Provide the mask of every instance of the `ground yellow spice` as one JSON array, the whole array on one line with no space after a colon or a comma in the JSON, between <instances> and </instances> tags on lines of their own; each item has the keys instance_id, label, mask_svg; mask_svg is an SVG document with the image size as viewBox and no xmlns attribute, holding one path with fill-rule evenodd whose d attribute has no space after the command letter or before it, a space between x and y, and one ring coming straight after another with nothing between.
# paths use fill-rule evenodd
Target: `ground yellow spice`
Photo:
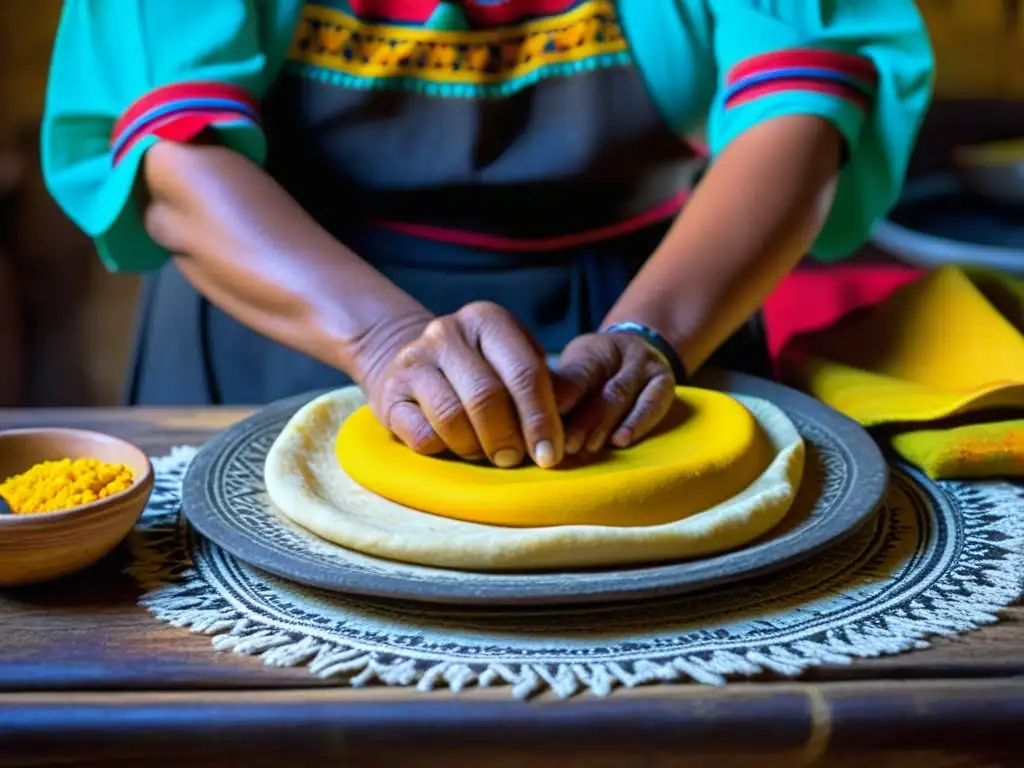
<instances>
[{"instance_id":1,"label":"ground yellow spice","mask_svg":"<svg viewBox=\"0 0 1024 768\"><path fill-rule=\"evenodd\" d=\"M94 459L64 459L37 464L23 474L9 478L0 485L0 495L6 500L14 514L29 514L58 511L90 503L122 492L132 486L133 476L129 467L118 464L107 464Z\"/></svg>"}]
</instances>

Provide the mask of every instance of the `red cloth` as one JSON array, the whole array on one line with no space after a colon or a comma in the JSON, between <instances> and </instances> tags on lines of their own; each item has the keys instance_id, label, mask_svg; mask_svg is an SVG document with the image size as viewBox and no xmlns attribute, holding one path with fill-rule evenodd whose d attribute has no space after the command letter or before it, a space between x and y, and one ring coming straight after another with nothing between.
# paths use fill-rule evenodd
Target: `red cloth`
<instances>
[{"instance_id":1,"label":"red cloth","mask_svg":"<svg viewBox=\"0 0 1024 768\"><path fill-rule=\"evenodd\" d=\"M880 303L899 287L916 279L924 274L924 270L899 265L834 265L798 269L785 278L767 300L764 311L769 351L778 376L779 361L785 353L786 346L798 335L824 329L852 311Z\"/></svg>"}]
</instances>

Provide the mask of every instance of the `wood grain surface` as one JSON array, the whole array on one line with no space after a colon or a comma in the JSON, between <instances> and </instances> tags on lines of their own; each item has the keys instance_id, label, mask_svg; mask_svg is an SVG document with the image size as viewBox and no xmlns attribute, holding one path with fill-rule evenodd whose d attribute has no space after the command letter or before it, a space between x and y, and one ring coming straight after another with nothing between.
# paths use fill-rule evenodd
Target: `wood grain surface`
<instances>
[{"instance_id":1,"label":"wood grain surface","mask_svg":"<svg viewBox=\"0 0 1024 768\"><path fill-rule=\"evenodd\" d=\"M928 650L812 670L793 683L770 677L718 689L682 684L618 692L605 702L586 696L564 704L544 698L527 704L510 702L506 691L474 691L457 696L384 688L355 691L313 677L304 668L270 668L253 658L212 650L210 639L159 623L137 606L138 588L121 572L128 556L123 547L84 574L44 585L0 591L0 765L126 765L146 757L145 765L158 765L165 748L174 744L173 763L215 759L218 765L269 765L287 756L289 765L319 764L325 760L353 759L356 765L522 765L626 765L641 755L644 765L747 765L756 756L757 765L1024 765L1024 625L1024 607L1010 608L1000 624L951 640L940 639ZM155 457L180 444L196 444L247 414L241 409L0 411L0 429L42 425L96 429L128 439Z\"/></svg>"}]
</instances>

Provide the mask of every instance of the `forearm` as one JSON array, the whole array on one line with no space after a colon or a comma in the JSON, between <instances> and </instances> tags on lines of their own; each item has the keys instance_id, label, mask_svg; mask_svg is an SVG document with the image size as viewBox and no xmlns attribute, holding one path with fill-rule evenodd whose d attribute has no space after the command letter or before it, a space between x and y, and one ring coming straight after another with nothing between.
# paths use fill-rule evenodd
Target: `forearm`
<instances>
[{"instance_id":1,"label":"forearm","mask_svg":"<svg viewBox=\"0 0 1024 768\"><path fill-rule=\"evenodd\" d=\"M323 230L267 173L240 155L222 147L182 145L164 142L148 150L145 172L147 189L146 226L154 240L180 256L176 259L183 274L204 295L230 315L264 335L340 369L360 382L386 360L376 358L414 338L430 316L426 309ZM374 356L368 349L385 352Z\"/></svg>"},{"instance_id":2,"label":"forearm","mask_svg":"<svg viewBox=\"0 0 1024 768\"><path fill-rule=\"evenodd\" d=\"M828 215L837 179L842 140L836 129L818 118L797 116L777 119L758 126L735 140L714 163L662 243L606 318L606 325L627 320L641 322L659 331L674 344L689 372L695 370L761 305L770 292L810 248Z\"/></svg>"}]
</instances>

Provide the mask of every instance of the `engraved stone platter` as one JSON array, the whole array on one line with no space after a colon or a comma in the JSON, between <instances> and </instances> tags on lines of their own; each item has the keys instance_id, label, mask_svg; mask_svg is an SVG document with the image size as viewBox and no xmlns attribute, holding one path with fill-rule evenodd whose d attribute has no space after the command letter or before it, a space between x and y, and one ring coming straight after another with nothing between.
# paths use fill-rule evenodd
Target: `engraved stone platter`
<instances>
[{"instance_id":1,"label":"engraved stone platter","mask_svg":"<svg viewBox=\"0 0 1024 768\"><path fill-rule=\"evenodd\" d=\"M202 535L245 562L277 576L323 590L383 598L453 604L498 605L527 605L614 602L690 592L768 573L819 553L857 531L880 506L886 491L888 472L884 457L869 435L856 423L810 397L775 383L736 373L707 374L695 383L728 392L763 398L786 410L808 446L803 484L792 508L783 522L763 538L739 550L696 560L607 569L510 573L465 572L394 562L355 552L323 540L290 522L269 503L263 480L264 463L270 447L292 415L317 394L313 393L273 403L209 440L192 461L182 487L182 505L189 523Z\"/></svg>"}]
</instances>

